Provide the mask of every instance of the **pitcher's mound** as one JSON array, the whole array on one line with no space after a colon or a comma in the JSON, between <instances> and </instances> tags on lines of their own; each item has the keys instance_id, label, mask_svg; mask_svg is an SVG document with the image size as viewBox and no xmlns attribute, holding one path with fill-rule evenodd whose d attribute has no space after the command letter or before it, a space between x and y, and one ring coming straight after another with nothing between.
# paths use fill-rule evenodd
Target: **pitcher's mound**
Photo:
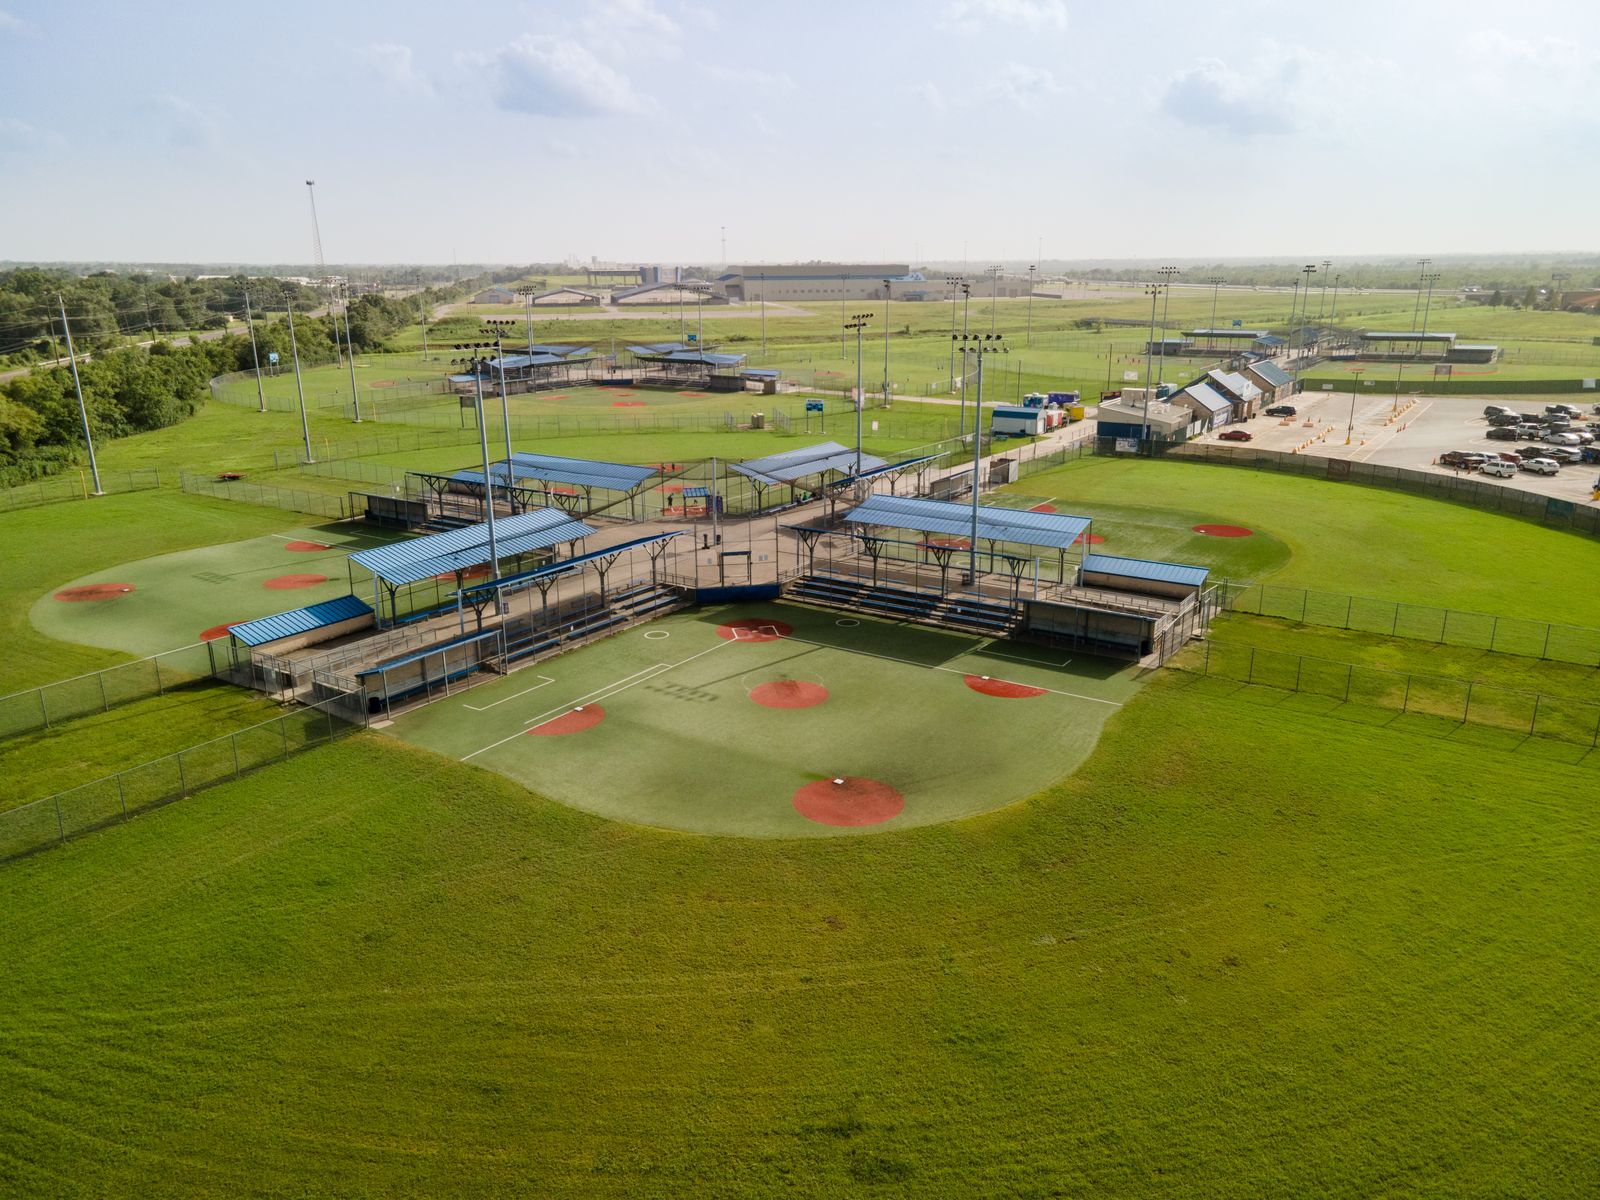
<instances>
[{"instance_id":1,"label":"pitcher's mound","mask_svg":"<svg viewBox=\"0 0 1600 1200\"><path fill-rule=\"evenodd\" d=\"M327 581L328 577L320 574L291 574L273 578L264 581L263 586L270 590L292 590L316 586Z\"/></svg>"},{"instance_id":2,"label":"pitcher's mound","mask_svg":"<svg viewBox=\"0 0 1600 1200\"><path fill-rule=\"evenodd\" d=\"M76 602L95 601L119 598L134 591L136 585L121 583L101 583L67 588L53 594L55 599L64 602Z\"/></svg>"},{"instance_id":3,"label":"pitcher's mound","mask_svg":"<svg viewBox=\"0 0 1600 1200\"><path fill-rule=\"evenodd\" d=\"M1248 528L1235 525L1223 524L1202 524L1191 527L1194 532L1208 536L1228 538L1238 538L1252 536L1253 531Z\"/></svg>"},{"instance_id":4,"label":"pitcher's mound","mask_svg":"<svg viewBox=\"0 0 1600 1200\"><path fill-rule=\"evenodd\" d=\"M538 736L557 736L579 732L595 727L605 719L606 712L600 705L591 704L581 706L527 730L527 735Z\"/></svg>"},{"instance_id":5,"label":"pitcher's mound","mask_svg":"<svg viewBox=\"0 0 1600 1200\"><path fill-rule=\"evenodd\" d=\"M885 822L900 814L905 806L904 798L896 789L877 781L859 777L840 777L813 782L803 786L794 793L793 804L796 810L807 819L817 823L843 827L869 826Z\"/></svg>"},{"instance_id":6,"label":"pitcher's mound","mask_svg":"<svg viewBox=\"0 0 1600 1200\"><path fill-rule=\"evenodd\" d=\"M1000 698L1028 698L1046 695L1048 690L1040 688L991 677L968 674L964 676L964 681L969 688L983 695Z\"/></svg>"},{"instance_id":7,"label":"pitcher's mound","mask_svg":"<svg viewBox=\"0 0 1600 1200\"><path fill-rule=\"evenodd\" d=\"M816 683L798 680L778 680L760 684L749 691L750 700L764 707L779 709L797 709L813 707L826 702L829 694L826 688Z\"/></svg>"}]
</instances>

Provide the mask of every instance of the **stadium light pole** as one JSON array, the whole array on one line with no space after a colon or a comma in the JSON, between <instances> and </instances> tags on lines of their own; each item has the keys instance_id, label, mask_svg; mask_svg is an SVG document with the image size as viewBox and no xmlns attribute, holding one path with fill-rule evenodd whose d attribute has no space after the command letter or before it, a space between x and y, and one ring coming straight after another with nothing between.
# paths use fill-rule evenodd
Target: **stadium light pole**
<instances>
[{"instance_id":1,"label":"stadium light pole","mask_svg":"<svg viewBox=\"0 0 1600 1200\"><path fill-rule=\"evenodd\" d=\"M424 361L428 360L427 327L426 302L425 298L426 286L418 293L419 305L419 315L422 343L422 350Z\"/></svg>"},{"instance_id":2,"label":"stadium light pole","mask_svg":"<svg viewBox=\"0 0 1600 1200\"><path fill-rule=\"evenodd\" d=\"M856 440L855 473L859 477L862 467L863 384L863 374L861 346L864 329L869 322L872 314L864 312L851 314L845 328L856 331L857 347L857 385L854 400L856 423Z\"/></svg>"},{"instance_id":3,"label":"stadium light pole","mask_svg":"<svg viewBox=\"0 0 1600 1200\"><path fill-rule=\"evenodd\" d=\"M1421 334L1423 338L1426 338L1431 300L1431 294L1435 283L1439 281L1442 276L1438 273L1429 273L1423 276L1423 281L1426 285L1426 300L1424 304ZM1421 346L1419 342L1419 355L1421 352Z\"/></svg>"},{"instance_id":4,"label":"stadium light pole","mask_svg":"<svg viewBox=\"0 0 1600 1200\"><path fill-rule=\"evenodd\" d=\"M1144 292L1151 298L1150 332L1147 344L1147 356L1144 393L1141 438L1142 442L1149 443L1149 426L1148 417L1151 394L1153 390L1152 371L1155 343L1156 301L1162 289L1158 283L1145 286Z\"/></svg>"},{"instance_id":5,"label":"stadium light pole","mask_svg":"<svg viewBox=\"0 0 1600 1200\"><path fill-rule=\"evenodd\" d=\"M1220 284L1224 280L1219 276L1211 276L1206 280L1213 286L1213 302L1209 327L1209 339L1208 350L1214 352L1216 348L1216 327L1218 300L1218 293Z\"/></svg>"},{"instance_id":6,"label":"stadium light pole","mask_svg":"<svg viewBox=\"0 0 1600 1200\"><path fill-rule=\"evenodd\" d=\"M291 353L295 377L306 457L304 461L308 464L315 462L312 451L307 414L298 354L296 333L294 321L292 299L285 296L291 342Z\"/></svg>"},{"instance_id":7,"label":"stadium light pole","mask_svg":"<svg viewBox=\"0 0 1600 1200\"><path fill-rule=\"evenodd\" d=\"M962 277L956 276L946 279L947 285L950 289L951 309L951 333L952 337L949 373L949 390L954 391L956 381L954 373L955 355L956 299L957 291L970 292L970 284ZM962 425L964 429L964 412Z\"/></svg>"},{"instance_id":8,"label":"stadium light pole","mask_svg":"<svg viewBox=\"0 0 1600 1200\"><path fill-rule=\"evenodd\" d=\"M1285 344L1287 356L1292 363L1295 320L1299 302L1299 276L1295 275L1293 279L1292 288L1291 311L1286 328Z\"/></svg>"},{"instance_id":9,"label":"stadium light pole","mask_svg":"<svg viewBox=\"0 0 1600 1200\"><path fill-rule=\"evenodd\" d=\"M1300 341L1301 359L1305 357L1306 339L1306 329L1309 319L1309 297L1310 279L1317 269L1315 264L1306 264L1302 269L1305 281L1301 294L1302 298L1301 331Z\"/></svg>"},{"instance_id":10,"label":"stadium light pole","mask_svg":"<svg viewBox=\"0 0 1600 1200\"><path fill-rule=\"evenodd\" d=\"M890 336L890 316L892 301L892 289L891 280L884 279L885 295L884 354L883 377L883 397L885 410L891 406L889 374Z\"/></svg>"},{"instance_id":11,"label":"stadium light pole","mask_svg":"<svg viewBox=\"0 0 1600 1200\"><path fill-rule=\"evenodd\" d=\"M1161 325L1161 337L1159 357L1160 365L1157 375L1157 383L1164 375L1166 338L1167 334L1171 279L1181 272L1177 267L1165 266L1158 269L1158 274L1162 277L1160 285L1163 290L1163 299Z\"/></svg>"},{"instance_id":12,"label":"stadium light pole","mask_svg":"<svg viewBox=\"0 0 1600 1200\"><path fill-rule=\"evenodd\" d=\"M61 314L65 339L69 355L69 360L84 433L94 487L94 495L103 495L91 430L75 356L75 351L62 295L58 292L58 303Z\"/></svg>"},{"instance_id":13,"label":"stadium light pole","mask_svg":"<svg viewBox=\"0 0 1600 1200\"><path fill-rule=\"evenodd\" d=\"M1419 269L1419 279L1414 306L1413 322L1411 328L1414 332L1417 328L1418 315L1420 310L1422 295L1422 276L1426 274L1427 269L1432 260L1428 258L1422 258L1416 261Z\"/></svg>"},{"instance_id":14,"label":"stadium light pole","mask_svg":"<svg viewBox=\"0 0 1600 1200\"><path fill-rule=\"evenodd\" d=\"M480 330L483 334L494 337L500 386L500 397L502 401L503 425L506 450L507 478L506 482L508 502L510 501L512 447L505 362L501 329L494 327L490 327ZM531 376L532 361L530 353L529 371Z\"/></svg>"},{"instance_id":15,"label":"stadium light pole","mask_svg":"<svg viewBox=\"0 0 1600 1200\"><path fill-rule=\"evenodd\" d=\"M1026 345L1031 348L1032 343L1031 326L1031 317L1034 289L1034 279L1038 264L1030 264L1027 269L1028 279L1028 297L1026 323Z\"/></svg>"},{"instance_id":16,"label":"stadium light pole","mask_svg":"<svg viewBox=\"0 0 1600 1200\"><path fill-rule=\"evenodd\" d=\"M493 482L488 448L481 373L478 362L473 362L476 406L484 473L485 509L492 581L498 582L500 578L493 495ZM496 589L496 611L501 611L501 593ZM508 461L508 480L509 484L509 465Z\"/></svg>"},{"instance_id":17,"label":"stadium light pole","mask_svg":"<svg viewBox=\"0 0 1600 1200\"><path fill-rule=\"evenodd\" d=\"M760 308L760 324L761 350L764 357L767 351L765 316L766 308L765 287L766 277L764 271L760 275L761 285Z\"/></svg>"},{"instance_id":18,"label":"stadium light pole","mask_svg":"<svg viewBox=\"0 0 1600 1200\"><path fill-rule=\"evenodd\" d=\"M353 404L353 423L361 423L362 419L360 411L358 390L356 382L353 341L351 337L349 319L349 310L350 306L348 280L344 285L345 298L344 311L345 341L348 354L348 362ZM337 340L338 317L336 308L335 315L335 337Z\"/></svg>"},{"instance_id":19,"label":"stadium light pole","mask_svg":"<svg viewBox=\"0 0 1600 1200\"><path fill-rule=\"evenodd\" d=\"M1347 446L1351 444L1353 436L1353 423L1354 409L1360 383L1360 378L1363 373L1363 369L1354 369L1352 373L1354 377L1352 391L1346 442Z\"/></svg>"},{"instance_id":20,"label":"stadium light pole","mask_svg":"<svg viewBox=\"0 0 1600 1200\"><path fill-rule=\"evenodd\" d=\"M267 411L267 405L265 400L259 358L258 345L253 323L253 316L251 308L248 286L246 283L243 290L247 316L247 326L250 338L255 375L258 389L259 411L263 413Z\"/></svg>"},{"instance_id":21,"label":"stadium light pole","mask_svg":"<svg viewBox=\"0 0 1600 1200\"><path fill-rule=\"evenodd\" d=\"M996 325L998 289L998 279L1003 267L999 264L990 265L989 271L991 278L991 334L995 333Z\"/></svg>"},{"instance_id":22,"label":"stadium light pole","mask_svg":"<svg viewBox=\"0 0 1600 1200\"><path fill-rule=\"evenodd\" d=\"M536 291L530 287L518 288L518 294L523 296L525 308L525 316L527 339L527 352L531 360L534 352L533 331L533 297Z\"/></svg>"},{"instance_id":23,"label":"stadium light pole","mask_svg":"<svg viewBox=\"0 0 1600 1200\"><path fill-rule=\"evenodd\" d=\"M1336 320L1337 312L1337 305L1339 289L1342 278L1342 274L1334 274L1333 287L1333 294L1329 317L1330 322Z\"/></svg>"},{"instance_id":24,"label":"stadium light pole","mask_svg":"<svg viewBox=\"0 0 1600 1200\"><path fill-rule=\"evenodd\" d=\"M1324 307L1327 297L1327 285L1328 273L1331 267L1331 260L1322 260L1321 266L1322 270L1321 289L1319 296L1319 314L1318 318L1319 324L1323 321Z\"/></svg>"},{"instance_id":25,"label":"stadium light pole","mask_svg":"<svg viewBox=\"0 0 1600 1200\"><path fill-rule=\"evenodd\" d=\"M1003 335L994 334L980 335L962 334L963 367L965 376L965 356L970 353L977 355L977 389L975 401L970 539L968 576L965 582L975 586L978 577L977 556L982 447L981 426L984 356L988 354L1009 352L1003 342Z\"/></svg>"}]
</instances>

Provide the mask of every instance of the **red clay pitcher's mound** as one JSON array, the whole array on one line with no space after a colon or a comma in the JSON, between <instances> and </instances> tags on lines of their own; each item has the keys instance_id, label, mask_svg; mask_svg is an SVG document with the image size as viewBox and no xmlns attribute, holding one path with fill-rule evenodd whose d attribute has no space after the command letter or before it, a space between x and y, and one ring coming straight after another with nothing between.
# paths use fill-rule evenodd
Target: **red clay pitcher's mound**
<instances>
[{"instance_id":1,"label":"red clay pitcher's mound","mask_svg":"<svg viewBox=\"0 0 1600 1200\"><path fill-rule=\"evenodd\" d=\"M1098 545L1105 543L1105 538L1099 535L1088 533L1081 533L1073 540L1073 545Z\"/></svg>"},{"instance_id":2,"label":"red clay pitcher's mound","mask_svg":"<svg viewBox=\"0 0 1600 1200\"><path fill-rule=\"evenodd\" d=\"M595 727L605 719L605 710L599 705L590 704L582 706L545 722L526 731L530 736L557 736L580 732Z\"/></svg>"},{"instance_id":3,"label":"red clay pitcher's mound","mask_svg":"<svg viewBox=\"0 0 1600 1200\"><path fill-rule=\"evenodd\" d=\"M273 578L264 581L263 586L270 590L292 590L312 587L327 581L328 577L320 574L291 574Z\"/></svg>"},{"instance_id":4,"label":"red clay pitcher's mound","mask_svg":"<svg viewBox=\"0 0 1600 1200\"><path fill-rule=\"evenodd\" d=\"M329 545L314 541L300 540L286 542L284 549L290 552L316 552L332 549Z\"/></svg>"},{"instance_id":5,"label":"red clay pitcher's mound","mask_svg":"<svg viewBox=\"0 0 1600 1200\"><path fill-rule=\"evenodd\" d=\"M209 642L219 640L227 636L232 623L226 623L213 626L201 632L198 639L203 642Z\"/></svg>"},{"instance_id":6,"label":"red clay pitcher's mound","mask_svg":"<svg viewBox=\"0 0 1600 1200\"><path fill-rule=\"evenodd\" d=\"M793 806L804 817L816 823L843 827L875 825L889 820L901 813L906 805L903 796L889 785L856 776L814 782L803 786L793 794Z\"/></svg>"},{"instance_id":7,"label":"red clay pitcher's mound","mask_svg":"<svg viewBox=\"0 0 1600 1200\"><path fill-rule=\"evenodd\" d=\"M1028 511L1042 513L1054 513L1058 511L1053 504L1045 503L1041 503L1030 508Z\"/></svg>"},{"instance_id":8,"label":"red clay pitcher's mound","mask_svg":"<svg viewBox=\"0 0 1600 1200\"><path fill-rule=\"evenodd\" d=\"M102 583L68 588L54 593L54 599L64 602L80 602L113 599L132 593L135 589L135 585L122 583Z\"/></svg>"},{"instance_id":9,"label":"red clay pitcher's mound","mask_svg":"<svg viewBox=\"0 0 1600 1200\"><path fill-rule=\"evenodd\" d=\"M969 675L964 675L964 682L969 688L986 696L1001 698L1031 698L1047 694L1047 690L1027 685L985 676Z\"/></svg>"},{"instance_id":10,"label":"red clay pitcher's mound","mask_svg":"<svg viewBox=\"0 0 1600 1200\"><path fill-rule=\"evenodd\" d=\"M646 406L644 401L634 400L614 400L611 407L642 407Z\"/></svg>"},{"instance_id":11,"label":"red clay pitcher's mound","mask_svg":"<svg viewBox=\"0 0 1600 1200\"><path fill-rule=\"evenodd\" d=\"M794 628L785 622L761 618L744 618L718 626L717 635L725 640L734 640L756 642L763 642L775 640L792 635Z\"/></svg>"},{"instance_id":12,"label":"red clay pitcher's mound","mask_svg":"<svg viewBox=\"0 0 1600 1200\"><path fill-rule=\"evenodd\" d=\"M1208 536L1228 538L1236 538L1252 536L1252 529L1234 525L1222 524L1202 524L1191 527L1194 532Z\"/></svg>"},{"instance_id":13,"label":"red clay pitcher's mound","mask_svg":"<svg viewBox=\"0 0 1600 1200\"><path fill-rule=\"evenodd\" d=\"M797 709L813 707L826 702L829 694L826 688L816 683L793 680L780 680L761 684L752 689L749 694L751 700L764 707L779 709Z\"/></svg>"}]
</instances>

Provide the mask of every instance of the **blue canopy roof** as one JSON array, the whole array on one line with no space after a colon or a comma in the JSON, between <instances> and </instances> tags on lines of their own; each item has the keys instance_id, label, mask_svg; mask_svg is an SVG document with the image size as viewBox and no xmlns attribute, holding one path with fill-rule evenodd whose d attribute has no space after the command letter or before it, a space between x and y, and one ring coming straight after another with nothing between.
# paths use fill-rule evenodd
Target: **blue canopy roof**
<instances>
[{"instance_id":1,"label":"blue canopy roof","mask_svg":"<svg viewBox=\"0 0 1600 1200\"><path fill-rule=\"evenodd\" d=\"M1266 360L1262 360L1250 364L1248 369L1274 387L1284 387L1293 383L1292 377L1275 364Z\"/></svg>"},{"instance_id":2,"label":"blue canopy roof","mask_svg":"<svg viewBox=\"0 0 1600 1200\"><path fill-rule=\"evenodd\" d=\"M392 586L399 586L451 572L462 571L489 563L488 530L486 522L355 553L349 558ZM595 533L593 528L557 509L538 508L495 521L497 550L501 558L576 541Z\"/></svg>"},{"instance_id":3,"label":"blue canopy roof","mask_svg":"<svg viewBox=\"0 0 1600 1200\"><path fill-rule=\"evenodd\" d=\"M1145 560L1097 554L1089 554L1084 557L1083 572L1105 574L1147 581L1202 587L1209 574L1209 568L1151 560Z\"/></svg>"},{"instance_id":4,"label":"blue canopy roof","mask_svg":"<svg viewBox=\"0 0 1600 1200\"><path fill-rule=\"evenodd\" d=\"M765 484L789 484L808 477L832 471L855 474L857 464L857 451L831 441L755 459L731 465L734 471ZM883 459L864 453L859 456L862 474L890 465Z\"/></svg>"},{"instance_id":5,"label":"blue canopy roof","mask_svg":"<svg viewBox=\"0 0 1600 1200\"><path fill-rule=\"evenodd\" d=\"M657 473L657 468L577 458L518 452L512 455L513 474L517 478L532 478L544 481L603 488L616 491L632 491ZM491 466L497 478L503 478L504 461Z\"/></svg>"},{"instance_id":6,"label":"blue canopy roof","mask_svg":"<svg viewBox=\"0 0 1600 1200\"><path fill-rule=\"evenodd\" d=\"M575 570L591 562L645 545L668 540L680 536L684 531L675 530L649 535L551 563L495 581L485 581L462 587L458 593L464 597L487 594L508 589L515 590L538 579Z\"/></svg>"},{"instance_id":7,"label":"blue canopy roof","mask_svg":"<svg viewBox=\"0 0 1600 1200\"><path fill-rule=\"evenodd\" d=\"M744 361L747 356L740 354L726 354L714 353L695 348L684 347L676 343L630 345L627 350L637 358L660 362L695 363L712 366L734 366Z\"/></svg>"},{"instance_id":8,"label":"blue canopy roof","mask_svg":"<svg viewBox=\"0 0 1600 1200\"><path fill-rule=\"evenodd\" d=\"M968 504L874 494L845 516L847 522L950 535L972 535L973 509ZM979 506L977 510L977 532L980 539L1065 550L1091 525L1090 519L1063 514L1034 512Z\"/></svg>"},{"instance_id":9,"label":"blue canopy roof","mask_svg":"<svg viewBox=\"0 0 1600 1200\"><path fill-rule=\"evenodd\" d=\"M287 637L327 627L349 619L373 614L373 610L368 604L352 594L231 626L229 630L231 636L247 646L254 647Z\"/></svg>"}]
</instances>

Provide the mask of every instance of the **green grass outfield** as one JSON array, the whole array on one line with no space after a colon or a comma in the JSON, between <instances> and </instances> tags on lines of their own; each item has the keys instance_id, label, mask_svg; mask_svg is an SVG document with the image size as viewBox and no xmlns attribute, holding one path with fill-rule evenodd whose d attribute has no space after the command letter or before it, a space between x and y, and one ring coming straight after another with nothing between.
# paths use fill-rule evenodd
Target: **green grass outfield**
<instances>
[{"instance_id":1,"label":"green grass outfield","mask_svg":"<svg viewBox=\"0 0 1600 1200\"><path fill-rule=\"evenodd\" d=\"M905 800L902 812L865 830L903 829L983 812L1028 796L1071 772L1089 753L1106 718L1133 694L1135 670L1099 658L1084 657L788 604L703 609L667 618L398 717L391 732L411 742L510 776L543 795L615 820L698 833L789 838L862 831L808 820L792 803L797 788L836 777L867 778L895 789ZM753 698L777 680L823 689L826 697L810 708L765 708ZM719 625L733 620L782 623L793 635L766 642L719 636ZM555 736L529 736L529 730L569 720L579 712L605 715L595 726ZM1025 685L1033 694L1023 697L986 696L967 684L968 676ZM960 738L938 737L936 731L960 729Z\"/></svg>"}]
</instances>

